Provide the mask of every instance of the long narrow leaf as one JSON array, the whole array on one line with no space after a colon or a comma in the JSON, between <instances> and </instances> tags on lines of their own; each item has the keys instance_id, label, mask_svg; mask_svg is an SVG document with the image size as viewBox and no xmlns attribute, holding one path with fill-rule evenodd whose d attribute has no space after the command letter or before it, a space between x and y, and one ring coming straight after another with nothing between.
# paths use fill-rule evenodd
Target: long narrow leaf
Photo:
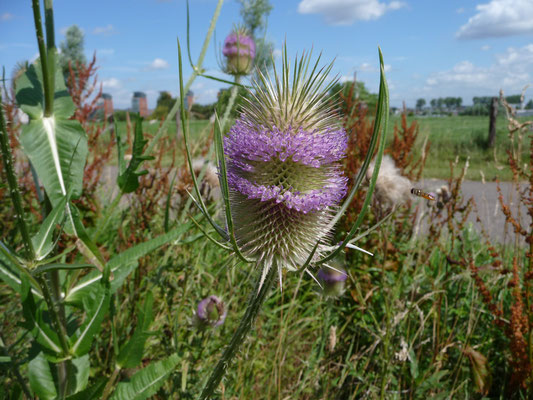
<instances>
[{"instance_id":1,"label":"long narrow leaf","mask_svg":"<svg viewBox=\"0 0 533 400\"><path fill-rule=\"evenodd\" d=\"M203 213L213 227L226 241L228 237L226 233L212 218L209 214L203 201L195 173L193 167L192 159L190 151L188 126L186 116L184 105L184 96L185 96L183 84L182 57L180 44L178 39L178 41L179 74L181 111L180 116L183 129L183 136L185 144L187 159L192 180L193 180L193 184L198 203Z\"/></svg>"},{"instance_id":2,"label":"long narrow leaf","mask_svg":"<svg viewBox=\"0 0 533 400\"><path fill-rule=\"evenodd\" d=\"M229 189L227 177L226 161L225 160L223 147L221 127L217 116L214 137L215 135L215 148L219 170L221 191L224 201L225 208L226 222L230 239L234 252L245 262L249 263L254 261L248 259L243 255L238 246L236 240L229 198Z\"/></svg>"},{"instance_id":3,"label":"long narrow leaf","mask_svg":"<svg viewBox=\"0 0 533 400\"><path fill-rule=\"evenodd\" d=\"M32 239L35 255L35 259L38 261L43 259L53 250L53 243L52 239L55 226L62 220L65 214L65 207L69 196L64 196L57 204L43 222L37 234Z\"/></svg>"},{"instance_id":4,"label":"long narrow leaf","mask_svg":"<svg viewBox=\"0 0 533 400\"><path fill-rule=\"evenodd\" d=\"M155 394L165 381L165 380L174 369L179 362L179 358L175 353L166 359L151 364L147 367L141 370L132 376L129 382L122 382L118 384L116 389L111 398L111 400L143 400Z\"/></svg>"},{"instance_id":5,"label":"long narrow leaf","mask_svg":"<svg viewBox=\"0 0 533 400\"><path fill-rule=\"evenodd\" d=\"M374 169L367 194L361 210L355 223L339 247L317 262L319 265L332 259L341 252L353 237L361 224L366 214L376 183L385 146L385 141L388 122L389 106L389 97L387 84L385 76L383 57L379 48L380 66L381 74L380 85L374 135L379 134L379 145L378 152L376 156ZM383 129L380 128L383 120Z\"/></svg>"},{"instance_id":6,"label":"long narrow leaf","mask_svg":"<svg viewBox=\"0 0 533 400\"><path fill-rule=\"evenodd\" d=\"M77 331L70 339L70 349L71 353L79 357L87 354L90 349L92 343L98 333L102 328L102 323L108 311L110 302L110 292L109 285L102 281L97 287L99 289L92 293L93 296L84 299L85 307L87 314L84 322Z\"/></svg>"},{"instance_id":7,"label":"long narrow leaf","mask_svg":"<svg viewBox=\"0 0 533 400\"><path fill-rule=\"evenodd\" d=\"M111 258L106 265L110 272L115 277L111 283L111 293L116 289L115 282L122 280L137 266L136 262L139 258L148 254L171 241L179 239L190 227L190 222L179 226L160 236L132 247L121 253ZM87 276L67 293L65 301L69 302L78 302L91 288L102 277L101 273L93 272Z\"/></svg>"}]
</instances>

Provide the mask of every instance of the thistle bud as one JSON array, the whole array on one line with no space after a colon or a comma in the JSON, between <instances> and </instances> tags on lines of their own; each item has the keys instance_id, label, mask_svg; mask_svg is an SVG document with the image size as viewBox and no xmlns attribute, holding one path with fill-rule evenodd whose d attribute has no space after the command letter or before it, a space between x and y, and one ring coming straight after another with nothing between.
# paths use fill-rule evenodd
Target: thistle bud
<instances>
[{"instance_id":1,"label":"thistle bud","mask_svg":"<svg viewBox=\"0 0 533 400\"><path fill-rule=\"evenodd\" d=\"M233 75L247 75L251 70L255 56L256 47L253 38L248 34L246 30L241 28L233 31L226 38L224 42L223 54L226 58L226 73Z\"/></svg>"},{"instance_id":2,"label":"thistle bud","mask_svg":"<svg viewBox=\"0 0 533 400\"><path fill-rule=\"evenodd\" d=\"M198 305L196 315L196 321L198 325L202 327L211 326L218 326L224 323L226 315L226 309L224 303L216 296L212 295L202 300Z\"/></svg>"},{"instance_id":3,"label":"thistle bud","mask_svg":"<svg viewBox=\"0 0 533 400\"><path fill-rule=\"evenodd\" d=\"M329 297L338 297L342 295L345 289L345 282L347 278L347 274L342 267L335 265L335 269L324 267L320 269L317 275L319 280L322 282L323 286L324 294Z\"/></svg>"}]
</instances>

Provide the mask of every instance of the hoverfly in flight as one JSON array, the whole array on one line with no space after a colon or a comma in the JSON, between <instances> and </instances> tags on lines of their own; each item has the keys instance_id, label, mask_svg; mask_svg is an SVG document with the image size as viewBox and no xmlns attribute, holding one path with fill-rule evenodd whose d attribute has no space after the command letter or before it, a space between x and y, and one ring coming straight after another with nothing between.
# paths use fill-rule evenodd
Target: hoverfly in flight
<instances>
[{"instance_id":1,"label":"hoverfly in flight","mask_svg":"<svg viewBox=\"0 0 533 400\"><path fill-rule=\"evenodd\" d=\"M433 194L427 193L419 189L413 188L412 187L411 192L412 194L426 199L429 200L436 200L435 196Z\"/></svg>"}]
</instances>

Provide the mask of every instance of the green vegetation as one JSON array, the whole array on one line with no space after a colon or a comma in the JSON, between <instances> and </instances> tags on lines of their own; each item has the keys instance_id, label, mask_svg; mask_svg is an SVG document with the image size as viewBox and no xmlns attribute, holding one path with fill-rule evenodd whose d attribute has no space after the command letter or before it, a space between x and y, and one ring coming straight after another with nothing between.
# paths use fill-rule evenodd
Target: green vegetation
<instances>
[{"instance_id":1,"label":"green vegetation","mask_svg":"<svg viewBox=\"0 0 533 400\"><path fill-rule=\"evenodd\" d=\"M488 116L462 116L440 117L408 117L408 122L416 120L419 125L420 132L416 146L420 155L426 136L431 144L427 162L423 174L423 178L432 178L447 179L450 172L450 163L458 157L462 163L468 158L470 166L465 179L482 180L482 175L487 182L497 178L502 181L509 181L512 177L512 173L509 169L504 167L507 156L506 152L510 149L511 143L509 138L505 116L500 114L497 120L496 144L494 149L487 148L488 129L489 123ZM529 160L529 144L530 138L526 138L522 148L524 160ZM392 135L392 130L395 123L399 124L400 117L391 117L389 140Z\"/></svg>"}]
</instances>

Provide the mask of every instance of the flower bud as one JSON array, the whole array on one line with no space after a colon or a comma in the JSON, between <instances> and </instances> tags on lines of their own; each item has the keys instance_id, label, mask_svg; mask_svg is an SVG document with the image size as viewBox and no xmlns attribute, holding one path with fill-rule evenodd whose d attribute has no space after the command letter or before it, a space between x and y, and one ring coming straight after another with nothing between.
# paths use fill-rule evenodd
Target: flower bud
<instances>
[{"instance_id":1,"label":"flower bud","mask_svg":"<svg viewBox=\"0 0 533 400\"><path fill-rule=\"evenodd\" d=\"M224 304L217 296L211 295L203 300L199 303L197 309L196 318L198 325L202 327L209 326L218 326L224 323L226 315L226 309Z\"/></svg>"},{"instance_id":2,"label":"flower bud","mask_svg":"<svg viewBox=\"0 0 533 400\"><path fill-rule=\"evenodd\" d=\"M327 267L322 267L319 271L317 275L319 280L323 283L324 294L329 297L337 297L343 294L345 287L345 282L347 278L347 274L342 267L335 265L334 269Z\"/></svg>"},{"instance_id":3,"label":"flower bud","mask_svg":"<svg viewBox=\"0 0 533 400\"><path fill-rule=\"evenodd\" d=\"M233 75L247 75L251 70L255 56L256 47L253 38L249 35L245 29L237 29L229 34L224 41L223 54L226 58L227 62L225 67L227 73Z\"/></svg>"}]
</instances>

